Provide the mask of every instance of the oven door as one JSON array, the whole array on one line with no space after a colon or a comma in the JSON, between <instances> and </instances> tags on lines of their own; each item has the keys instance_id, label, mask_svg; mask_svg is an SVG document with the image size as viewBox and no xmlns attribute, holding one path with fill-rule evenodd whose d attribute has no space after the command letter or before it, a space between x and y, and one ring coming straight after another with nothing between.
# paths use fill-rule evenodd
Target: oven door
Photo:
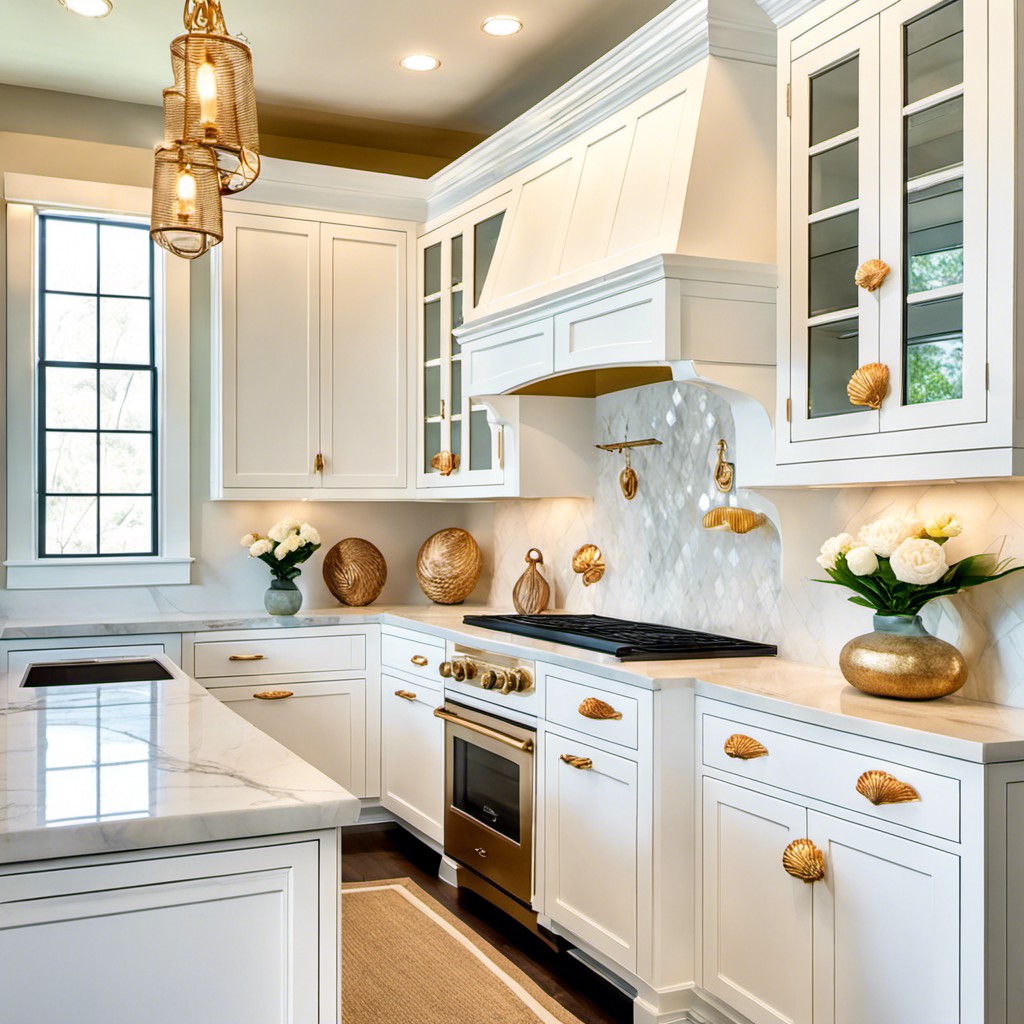
<instances>
[{"instance_id":1,"label":"oven door","mask_svg":"<svg viewBox=\"0 0 1024 1024\"><path fill-rule=\"evenodd\" d=\"M536 731L448 702L435 713L445 719L446 760L445 765L446 803L444 845L446 855L476 872L527 906L532 898L534 755Z\"/></svg>"}]
</instances>

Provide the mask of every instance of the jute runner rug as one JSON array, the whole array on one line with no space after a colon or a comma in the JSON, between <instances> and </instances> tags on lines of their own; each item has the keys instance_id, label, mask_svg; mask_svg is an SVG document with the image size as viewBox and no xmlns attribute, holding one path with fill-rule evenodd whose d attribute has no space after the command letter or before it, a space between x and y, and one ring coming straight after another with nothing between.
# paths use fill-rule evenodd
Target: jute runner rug
<instances>
[{"instance_id":1,"label":"jute runner rug","mask_svg":"<svg viewBox=\"0 0 1024 1024\"><path fill-rule=\"evenodd\" d=\"M345 884L342 893L343 1024L581 1024L580 1020L558 1004L505 957L407 878L385 881Z\"/></svg>"}]
</instances>

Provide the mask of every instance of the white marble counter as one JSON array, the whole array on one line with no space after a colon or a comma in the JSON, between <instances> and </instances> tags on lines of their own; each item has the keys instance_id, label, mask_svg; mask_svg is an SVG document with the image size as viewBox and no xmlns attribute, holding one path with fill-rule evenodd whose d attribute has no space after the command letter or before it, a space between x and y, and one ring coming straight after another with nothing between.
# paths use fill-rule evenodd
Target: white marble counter
<instances>
[{"instance_id":1,"label":"white marble counter","mask_svg":"<svg viewBox=\"0 0 1024 1024\"><path fill-rule=\"evenodd\" d=\"M0 864L14 862L331 828L356 821L360 802L341 787L241 718L165 659L160 659L175 676L162 682L20 689L14 674L1 681L0 698Z\"/></svg>"}]
</instances>

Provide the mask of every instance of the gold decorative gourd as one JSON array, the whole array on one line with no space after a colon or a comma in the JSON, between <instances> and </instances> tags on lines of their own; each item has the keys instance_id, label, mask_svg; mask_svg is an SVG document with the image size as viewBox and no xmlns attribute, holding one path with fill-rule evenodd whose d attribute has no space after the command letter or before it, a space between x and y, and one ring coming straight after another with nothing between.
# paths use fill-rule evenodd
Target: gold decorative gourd
<instances>
[{"instance_id":1,"label":"gold decorative gourd","mask_svg":"<svg viewBox=\"0 0 1024 1024\"><path fill-rule=\"evenodd\" d=\"M537 567L543 564L543 556L539 549L531 548L526 555L527 568L516 583L513 590L513 603L517 612L527 615L538 614L546 609L550 598L550 586Z\"/></svg>"},{"instance_id":2,"label":"gold decorative gourd","mask_svg":"<svg viewBox=\"0 0 1024 1024\"><path fill-rule=\"evenodd\" d=\"M582 577L584 586L589 586L596 583L603 577L606 568L601 550L594 544L584 544L573 554L572 565L573 571Z\"/></svg>"},{"instance_id":3,"label":"gold decorative gourd","mask_svg":"<svg viewBox=\"0 0 1024 1024\"><path fill-rule=\"evenodd\" d=\"M890 373L889 367L881 363L868 363L855 370L847 386L847 395L851 404L878 410L889 389Z\"/></svg>"},{"instance_id":4,"label":"gold decorative gourd","mask_svg":"<svg viewBox=\"0 0 1024 1024\"><path fill-rule=\"evenodd\" d=\"M351 606L362 606L369 605L380 596L387 579L387 567L385 559L377 547L367 540L356 538L347 538L335 544L327 553L324 559L322 571L325 584L334 597L343 604Z\"/></svg>"},{"instance_id":5,"label":"gold decorative gourd","mask_svg":"<svg viewBox=\"0 0 1024 1024\"><path fill-rule=\"evenodd\" d=\"M422 590L435 603L449 605L462 603L472 592L478 582L482 569L482 556L479 546L471 534L461 528L449 528L433 534L424 542L417 556L416 571L417 579Z\"/></svg>"}]
</instances>

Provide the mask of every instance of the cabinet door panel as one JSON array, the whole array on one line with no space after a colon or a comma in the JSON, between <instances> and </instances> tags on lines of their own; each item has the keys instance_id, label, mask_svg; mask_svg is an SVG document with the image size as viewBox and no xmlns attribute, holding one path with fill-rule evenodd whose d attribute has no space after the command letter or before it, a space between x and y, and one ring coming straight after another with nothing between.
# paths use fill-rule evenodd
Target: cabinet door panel
<instances>
[{"instance_id":1,"label":"cabinet door panel","mask_svg":"<svg viewBox=\"0 0 1024 1024\"><path fill-rule=\"evenodd\" d=\"M867 828L813 812L809 814L809 834L825 854L826 880L813 884L814 916L814 1023L822 1024L907 1024L912 1021L945 1024L959 1024L959 857Z\"/></svg>"},{"instance_id":2,"label":"cabinet door panel","mask_svg":"<svg viewBox=\"0 0 1024 1024\"><path fill-rule=\"evenodd\" d=\"M442 690L423 686L420 681L413 683L386 674L382 678L382 749L383 753L382 804L405 821L439 843L443 843L444 799L444 724L432 712L444 702Z\"/></svg>"},{"instance_id":3,"label":"cabinet door panel","mask_svg":"<svg viewBox=\"0 0 1024 1024\"><path fill-rule=\"evenodd\" d=\"M319 224L243 214L226 214L222 258L222 352L223 482L226 487L277 488L304 488L320 486L312 465L319 448Z\"/></svg>"},{"instance_id":4,"label":"cabinet door panel","mask_svg":"<svg viewBox=\"0 0 1024 1024\"><path fill-rule=\"evenodd\" d=\"M745 1014L755 1024L810 1024L812 1019L811 914L812 887L786 874L780 859L789 842L806 835L806 810L802 807L712 779L703 780L703 896L704 988Z\"/></svg>"},{"instance_id":5,"label":"cabinet door panel","mask_svg":"<svg viewBox=\"0 0 1024 1024\"><path fill-rule=\"evenodd\" d=\"M638 788L637 763L550 731L544 737L545 869L543 912L629 970L636 969L638 860L642 841L638 825ZM590 759L593 767L580 769L560 760L566 754Z\"/></svg>"}]
</instances>

